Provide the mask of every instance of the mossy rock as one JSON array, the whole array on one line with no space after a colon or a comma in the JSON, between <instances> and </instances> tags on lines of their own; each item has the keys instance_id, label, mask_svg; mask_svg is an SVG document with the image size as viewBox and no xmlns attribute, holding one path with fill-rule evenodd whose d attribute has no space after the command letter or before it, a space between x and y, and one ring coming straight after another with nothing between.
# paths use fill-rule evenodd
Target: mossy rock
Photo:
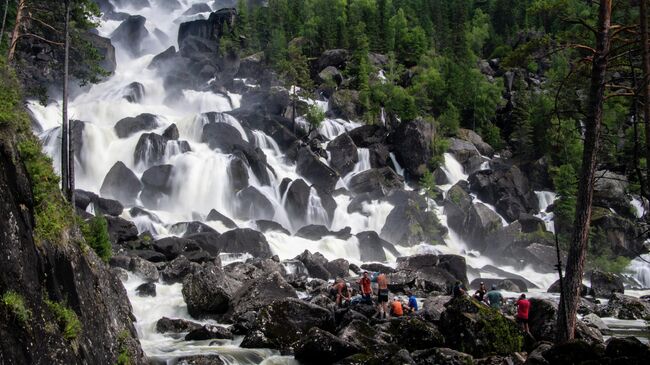
<instances>
[{"instance_id":1,"label":"mossy rock","mask_svg":"<svg viewBox=\"0 0 650 365\"><path fill-rule=\"evenodd\" d=\"M446 304L447 310L441 315L440 327L450 347L459 351L481 357L492 354L503 355L521 351L524 343L524 338L516 323L502 315L499 311L492 309L472 300L467 297L454 299Z\"/></svg>"}]
</instances>

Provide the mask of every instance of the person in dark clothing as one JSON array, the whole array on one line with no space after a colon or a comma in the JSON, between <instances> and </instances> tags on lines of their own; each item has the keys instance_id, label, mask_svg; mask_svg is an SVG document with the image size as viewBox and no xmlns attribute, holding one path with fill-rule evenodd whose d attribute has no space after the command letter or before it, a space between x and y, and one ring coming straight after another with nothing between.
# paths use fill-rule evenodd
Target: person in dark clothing
<instances>
[{"instance_id":1,"label":"person in dark clothing","mask_svg":"<svg viewBox=\"0 0 650 365\"><path fill-rule=\"evenodd\" d=\"M480 302L484 302L485 298L485 295L487 292L485 285L482 281L479 288L473 296L474 298Z\"/></svg>"},{"instance_id":2,"label":"person in dark clothing","mask_svg":"<svg viewBox=\"0 0 650 365\"><path fill-rule=\"evenodd\" d=\"M466 294L466 290L462 282L457 280L453 287L452 292L453 297L461 297L465 295Z\"/></svg>"},{"instance_id":3,"label":"person in dark clothing","mask_svg":"<svg viewBox=\"0 0 650 365\"><path fill-rule=\"evenodd\" d=\"M377 298L378 304L378 314L380 318L386 318L388 315L388 297L389 293L388 286L388 279L384 273L380 273L377 278L378 288Z\"/></svg>"}]
</instances>

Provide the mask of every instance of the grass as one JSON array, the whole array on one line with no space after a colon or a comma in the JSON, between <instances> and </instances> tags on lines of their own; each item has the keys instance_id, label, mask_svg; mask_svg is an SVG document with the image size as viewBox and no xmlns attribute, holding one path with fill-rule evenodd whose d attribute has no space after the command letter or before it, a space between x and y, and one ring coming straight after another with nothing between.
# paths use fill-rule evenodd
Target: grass
<instances>
[{"instance_id":1,"label":"grass","mask_svg":"<svg viewBox=\"0 0 650 365\"><path fill-rule=\"evenodd\" d=\"M75 340L81 334L82 327L77 315L74 311L63 304L50 300L46 300L45 302L50 311L53 313L56 318L64 338L69 341Z\"/></svg>"},{"instance_id":2,"label":"grass","mask_svg":"<svg viewBox=\"0 0 650 365\"><path fill-rule=\"evenodd\" d=\"M8 309L14 316L18 321L24 324L30 320L32 314L30 310L26 307L23 297L19 294L13 291L9 291L4 293L2 297L2 305Z\"/></svg>"},{"instance_id":3,"label":"grass","mask_svg":"<svg viewBox=\"0 0 650 365\"><path fill-rule=\"evenodd\" d=\"M131 356L129 351L126 345L126 341L129 337L128 331L123 330L118 333L118 340L120 352L118 356L116 364L119 365L128 365L132 364Z\"/></svg>"}]
</instances>

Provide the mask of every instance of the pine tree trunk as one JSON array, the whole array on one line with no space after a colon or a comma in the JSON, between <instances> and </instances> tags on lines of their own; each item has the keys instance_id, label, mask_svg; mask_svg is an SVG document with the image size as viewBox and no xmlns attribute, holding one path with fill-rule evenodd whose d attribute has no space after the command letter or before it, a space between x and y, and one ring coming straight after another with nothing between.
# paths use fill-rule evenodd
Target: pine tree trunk
<instances>
[{"instance_id":1,"label":"pine tree trunk","mask_svg":"<svg viewBox=\"0 0 650 365\"><path fill-rule=\"evenodd\" d=\"M9 0L5 0L3 17L2 24L2 25L0 29L0 47L2 44L3 38L4 36L6 21L9 3Z\"/></svg>"},{"instance_id":2,"label":"pine tree trunk","mask_svg":"<svg viewBox=\"0 0 650 365\"><path fill-rule=\"evenodd\" d=\"M16 11L16 18L14 26L12 33L11 42L7 58L7 62L12 62L15 54L15 51L18 40L20 37L20 29L22 21L23 12L25 8L27 0L18 0L18 3Z\"/></svg>"},{"instance_id":3,"label":"pine tree trunk","mask_svg":"<svg viewBox=\"0 0 650 365\"><path fill-rule=\"evenodd\" d=\"M575 332L577 308L580 297L579 292L582 281L587 249L595 175L597 164L597 156L600 145L599 141L603 110L606 72L610 45L610 28L612 0L600 0L598 24L596 39L596 52L593 57L587 115L585 121L585 135L583 155L573 232L567 262L565 292L561 293L560 302L566 304L559 309L557 323L557 342L562 343L574 338Z\"/></svg>"},{"instance_id":4,"label":"pine tree trunk","mask_svg":"<svg viewBox=\"0 0 650 365\"><path fill-rule=\"evenodd\" d=\"M650 192L650 38L650 31L648 23L647 0L643 0L638 2L640 3L640 30L641 34L643 70L644 75L642 92L644 103L643 112L644 116L646 147L646 159L647 163L646 182L648 184L646 191Z\"/></svg>"},{"instance_id":5,"label":"pine tree trunk","mask_svg":"<svg viewBox=\"0 0 650 365\"><path fill-rule=\"evenodd\" d=\"M69 0L65 0L64 4L65 8L64 37L64 71L63 84L62 107L62 138L61 159L62 189L65 197L70 201L71 199L71 187L70 182L71 178L70 159L74 160L71 150L69 121L68 118L68 72L69 50Z\"/></svg>"}]
</instances>

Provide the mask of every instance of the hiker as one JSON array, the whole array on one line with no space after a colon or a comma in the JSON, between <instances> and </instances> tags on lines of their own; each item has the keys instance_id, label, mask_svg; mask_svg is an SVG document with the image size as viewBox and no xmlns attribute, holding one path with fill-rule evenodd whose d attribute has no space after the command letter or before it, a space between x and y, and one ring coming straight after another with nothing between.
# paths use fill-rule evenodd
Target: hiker
<instances>
[{"instance_id":1,"label":"hiker","mask_svg":"<svg viewBox=\"0 0 650 365\"><path fill-rule=\"evenodd\" d=\"M480 286L473 296L474 298L480 302L484 302L485 298L484 298L487 291L484 282L480 282Z\"/></svg>"},{"instance_id":2,"label":"hiker","mask_svg":"<svg viewBox=\"0 0 650 365\"><path fill-rule=\"evenodd\" d=\"M453 287L452 292L454 298L461 297L465 295L466 294L466 290L464 287L463 283L460 281L456 281L456 282Z\"/></svg>"},{"instance_id":3,"label":"hiker","mask_svg":"<svg viewBox=\"0 0 650 365\"><path fill-rule=\"evenodd\" d=\"M362 302L366 304L372 304L372 294L373 294L371 282L369 275L367 271L364 271L363 274L362 278L358 282L359 284L362 298Z\"/></svg>"},{"instance_id":4,"label":"hiker","mask_svg":"<svg viewBox=\"0 0 650 365\"><path fill-rule=\"evenodd\" d=\"M350 293L347 285L343 279L339 278L337 281L336 288L337 293L336 298L336 305L339 307L343 306L346 300L348 303L351 299Z\"/></svg>"},{"instance_id":5,"label":"hiker","mask_svg":"<svg viewBox=\"0 0 650 365\"><path fill-rule=\"evenodd\" d=\"M399 297L394 297L394 299L392 303L391 304L391 315L396 317L400 317L404 315L402 303Z\"/></svg>"},{"instance_id":6,"label":"hiker","mask_svg":"<svg viewBox=\"0 0 650 365\"><path fill-rule=\"evenodd\" d=\"M387 312L388 294L389 292L387 284L387 278L384 273L380 273L377 277L378 289L377 295L378 309L378 314L380 318L386 318L388 314Z\"/></svg>"},{"instance_id":7,"label":"hiker","mask_svg":"<svg viewBox=\"0 0 650 365\"><path fill-rule=\"evenodd\" d=\"M495 309L499 309L500 310L504 300L502 295L495 285L493 284L491 287L491 291L487 292L485 296L486 301L489 306Z\"/></svg>"},{"instance_id":8,"label":"hiker","mask_svg":"<svg viewBox=\"0 0 650 365\"><path fill-rule=\"evenodd\" d=\"M407 291L408 303L406 307L407 313L410 314L416 314L414 313L418 311L418 305L417 300L415 296L411 291Z\"/></svg>"},{"instance_id":9,"label":"hiker","mask_svg":"<svg viewBox=\"0 0 650 365\"><path fill-rule=\"evenodd\" d=\"M528 322L530 305L530 301L526 299L526 294L521 294L517 302L517 322L521 324L524 332L530 333Z\"/></svg>"}]
</instances>

